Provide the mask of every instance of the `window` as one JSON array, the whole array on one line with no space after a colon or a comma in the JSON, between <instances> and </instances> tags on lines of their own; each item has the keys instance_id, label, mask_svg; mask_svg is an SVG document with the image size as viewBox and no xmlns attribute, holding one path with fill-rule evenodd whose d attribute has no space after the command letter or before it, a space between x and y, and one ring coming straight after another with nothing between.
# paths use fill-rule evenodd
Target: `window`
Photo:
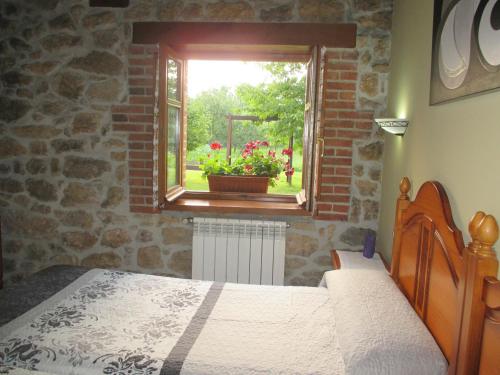
<instances>
[{"instance_id":1,"label":"window","mask_svg":"<svg viewBox=\"0 0 500 375\"><path fill-rule=\"evenodd\" d=\"M184 145L185 141L185 76L185 62L176 54L170 49L164 47L160 54L160 68L163 73L160 83L160 130L159 137L160 141L159 164L160 175L159 185L160 191L167 201L173 201L183 190L184 181L183 170L183 157L185 153Z\"/></svg>"},{"instance_id":2,"label":"window","mask_svg":"<svg viewBox=\"0 0 500 375\"><path fill-rule=\"evenodd\" d=\"M320 162L320 156L318 152L322 152L323 144L316 127L319 117L319 83L321 77L319 73L321 57L318 47L294 46L238 46L235 53L234 46L223 46L218 50L216 46L210 46L209 51L196 49L195 47L162 47L160 54L160 67L161 71L160 96L159 195L165 197L163 207L167 209L195 211L200 210L214 210L220 212L241 212L268 213L286 215L301 215L313 213L314 206L313 202L318 193ZM307 64L307 72L304 113L302 187L298 194L292 196L267 194L217 193L188 191L185 186L187 147L187 115L186 75L188 59L219 59L256 60L256 55L260 61L300 61Z\"/></svg>"},{"instance_id":3,"label":"window","mask_svg":"<svg viewBox=\"0 0 500 375\"><path fill-rule=\"evenodd\" d=\"M252 141L259 141L254 143L266 158L286 162L291 166L284 171L287 164L283 164L277 179L272 179L267 194L295 195L301 190L303 159L302 147L304 120L306 62L293 62L221 60L188 60L187 151L185 189L189 191L205 191L209 190L208 181L203 175L203 166L208 167L215 156L223 163L233 166L245 159L252 171L255 164L249 162L251 155L244 151ZM222 148L214 151L210 149L209 144L220 144Z\"/></svg>"}]
</instances>

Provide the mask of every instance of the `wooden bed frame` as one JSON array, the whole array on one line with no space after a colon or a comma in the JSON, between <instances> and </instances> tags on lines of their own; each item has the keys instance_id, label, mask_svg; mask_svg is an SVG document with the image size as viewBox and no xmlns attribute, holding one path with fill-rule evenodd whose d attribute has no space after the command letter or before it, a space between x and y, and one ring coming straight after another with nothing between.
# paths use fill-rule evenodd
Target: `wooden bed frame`
<instances>
[{"instance_id":1,"label":"wooden bed frame","mask_svg":"<svg viewBox=\"0 0 500 375\"><path fill-rule=\"evenodd\" d=\"M454 223L448 198L441 184L437 182L426 182L420 188L414 201L410 201L408 194L410 187L409 179L405 177L400 184L400 195L397 202L391 265L391 276L429 329L449 362L449 375L471 375L476 374L487 375L500 374L500 283L496 278L499 264L492 246L498 238L498 225L494 217L481 212L476 213L470 222L469 230L472 240L465 248L461 232Z\"/></svg>"}]
</instances>

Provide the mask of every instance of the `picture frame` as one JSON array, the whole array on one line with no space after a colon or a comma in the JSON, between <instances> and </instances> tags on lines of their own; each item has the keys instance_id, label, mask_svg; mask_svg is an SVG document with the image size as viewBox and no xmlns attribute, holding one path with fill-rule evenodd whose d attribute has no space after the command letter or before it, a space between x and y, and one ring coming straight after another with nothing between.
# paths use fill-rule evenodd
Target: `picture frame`
<instances>
[{"instance_id":1,"label":"picture frame","mask_svg":"<svg viewBox=\"0 0 500 375\"><path fill-rule=\"evenodd\" d=\"M430 104L433 105L493 90L500 88L500 0L435 0L434 7L433 37L430 94Z\"/></svg>"}]
</instances>

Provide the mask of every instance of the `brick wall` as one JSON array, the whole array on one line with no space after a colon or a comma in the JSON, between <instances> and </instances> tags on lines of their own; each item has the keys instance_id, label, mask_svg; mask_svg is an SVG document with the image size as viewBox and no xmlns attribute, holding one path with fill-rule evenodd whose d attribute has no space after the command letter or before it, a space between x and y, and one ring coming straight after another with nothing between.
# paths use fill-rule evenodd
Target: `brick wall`
<instances>
[{"instance_id":1,"label":"brick wall","mask_svg":"<svg viewBox=\"0 0 500 375\"><path fill-rule=\"evenodd\" d=\"M153 149L154 131L153 127L154 121L155 64L155 53L159 49L155 46L130 45L128 56L128 95L126 103L112 107L113 131L126 133L128 140L129 199L130 211L135 212L152 213L158 211L153 205L153 190L154 166Z\"/></svg>"},{"instance_id":2,"label":"brick wall","mask_svg":"<svg viewBox=\"0 0 500 375\"><path fill-rule=\"evenodd\" d=\"M358 75L358 52L354 49L338 50L326 52L323 76L323 92L320 127L320 133L324 139L324 156L321 161L319 195L317 202L318 219L325 220L348 221L351 204L351 195L353 155L354 141L372 138L374 111L357 109ZM151 213L159 211L153 204L155 171L153 158L154 138L153 120L155 80L155 70L157 47L145 45L130 45L128 56L128 82L129 94L125 103L112 107L113 130L117 132L125 132L128 137L129 195L130 211L135 212Z\"/></svg>"},{"instance_id":3,"label":"brick wall","mask_svg":"<svg viewBox=\"0 0 500 375\"><path fill-rule=\"evenodd\" d=\"M373 122L373 111L363 111L357 110L358 74L358 52L354 50L335 50L327 53L325 57L323 96L322 121L320 132L324 139L324 156L321 162L321 173L318 203L318 215L320 219L347 221L349 216L351 197L353 154L354 141L368 139L372 136Z\"/></svg>"}]
</instances>

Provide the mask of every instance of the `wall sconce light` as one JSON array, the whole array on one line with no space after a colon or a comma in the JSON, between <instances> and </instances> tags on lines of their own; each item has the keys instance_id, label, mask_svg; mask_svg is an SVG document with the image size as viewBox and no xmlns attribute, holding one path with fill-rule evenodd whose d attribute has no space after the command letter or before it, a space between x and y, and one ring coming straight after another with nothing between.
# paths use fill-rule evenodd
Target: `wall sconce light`
<instances>
[{"instance_id":1,"label":"wall sconce light","mask_svg":"<svg viewBox=\"0 0 500 375\"><path fill-rule=\"evenodd\" d=\"M403 136L410 122L406 119L388 118L381 118L373 120L383 129L388 132L396 135Z\"/></svg>"}]
</instances>

